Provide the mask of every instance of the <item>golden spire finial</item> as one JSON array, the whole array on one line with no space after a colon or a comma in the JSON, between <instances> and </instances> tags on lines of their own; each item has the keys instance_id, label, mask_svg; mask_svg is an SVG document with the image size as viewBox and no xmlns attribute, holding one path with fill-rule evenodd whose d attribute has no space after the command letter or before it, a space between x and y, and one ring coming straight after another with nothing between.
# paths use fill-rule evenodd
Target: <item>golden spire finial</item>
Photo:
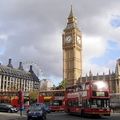
<instances>
[{"instance_id":1,"label":"golden spire finial","mask_svg":"<svg viewBox=\"0 0 120 120\"><path fill-rule=\"evenodd\" d=\"M73 17L74 16L73 13L72 6L72 2L71 5L71 10L69 16L69 17Z\"/></svg>"},{"instance_id":2,"label":"golden spire finial","mask_svg":"<svg viewBox=\"0 0 120 120\"><path fill-rule=\"evenodd\" d=\"M71 8L72 6L72 0L71 2Z\"/></svg>"},{"instance_id":3,"label":"golden spire finial","mask_svg":"<svg viewBox=\"0 0 120 120\"><path fill-rule=\"evenodd\" d=\"M72 0L71 2L71 12L72 10Z\"/></svg>"}]
</instances>

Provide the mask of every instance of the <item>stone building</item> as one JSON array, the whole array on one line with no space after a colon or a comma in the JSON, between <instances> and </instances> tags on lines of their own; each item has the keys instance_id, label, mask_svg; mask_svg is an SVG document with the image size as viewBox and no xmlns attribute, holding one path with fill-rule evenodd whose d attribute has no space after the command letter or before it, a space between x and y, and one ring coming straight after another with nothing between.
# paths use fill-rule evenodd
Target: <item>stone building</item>
<instances>
[{"instance_id":1,"label":"stone building","mask_svg":"<svg viewBox=\"0 0 120 120\"><path fill-rule=\"evenodd\" d=\"M111 72L109 69L109 73L110 74L106 75L105 74L103 71L103 75L99 75L99 74L98 72L96 76L93 76L92 72L90 71L88 76L87 73L85 77L80 77L77 82L76 84L78 84L82 82L86 82L90 80L104 80L108 82L109 84L111 94L112 93L120 93L120 59L118 59L116 64L115 71L116 72Z\"/></svg>"},{"instance_id":2,"label":"stone building","mask_svg":"<svg viewBox=\"0 0 120 120\"><path fill-rule=\"evenodd\" d=\"M19 65L18 69L14 68L13 68L12 64L12 60L10 58L7 66L4 66L0 64L0 91L4 91L17 90L22 90L26 91L31 90L38 90L40 85L40 83L38 77L37 77L32 69L32 65L30 66L30 70L28 72L24 71L22 64L22 62L19 63Z\"/></svg>"},{"instance_id":3,"label":"stone building","mask_svg":"<svg viewBox=\"0 0 120 120\"><path fill-rule=\"evenodd\" d=\"M53 85L51 80L49 79L42 79L40 82L40 90L50 90Z\"/></svg>"}]
</instances>

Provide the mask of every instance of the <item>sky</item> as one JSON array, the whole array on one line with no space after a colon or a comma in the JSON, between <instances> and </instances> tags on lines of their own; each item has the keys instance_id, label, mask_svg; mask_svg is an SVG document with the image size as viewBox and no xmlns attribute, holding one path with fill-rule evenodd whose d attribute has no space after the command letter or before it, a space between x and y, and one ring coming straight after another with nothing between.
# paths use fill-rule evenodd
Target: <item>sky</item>
<instances>
[{"instance_id":1,"label":"sky","mask_svg":"<svg viewBox=\"0 0 120 120\"><path fill-rule=\"evenodd\" d=\"M12 64L14 68L19 68L19 62L26 63L34 63L33 68L38 72L42 71L43 74L38 76L41 79L49 79L54 83L52 84L58 85L63 79L63 61L62 38L62 33L67 24L67 19L71 9L71 5L72 3L73 12L77 20L77 25L82 33L82 47L83 45L82 54L82 62L83 78L86 74L90 75L89 74L90 69L95 76L98 72L101 76L103 73L108 74L109 70L115 72L116 63L120 56L120 0L72 0L74 1L68 0L63 1L61 0L0 0L0 63L6 67L9 59L12 59ZM23 64L24 69L27 70L28 64ZM34 66L38 64L39 69Z\"/></svg>"}]
</instances>

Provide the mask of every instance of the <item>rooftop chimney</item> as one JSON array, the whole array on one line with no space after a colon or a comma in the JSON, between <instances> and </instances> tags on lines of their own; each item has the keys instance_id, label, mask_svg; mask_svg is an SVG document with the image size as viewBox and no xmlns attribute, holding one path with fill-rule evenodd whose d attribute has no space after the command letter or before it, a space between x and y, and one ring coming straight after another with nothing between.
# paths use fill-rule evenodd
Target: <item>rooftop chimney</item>
<instances>
[{"instance_id":1,"label":"rooftop chimney","mask_svg":"<svg viewBox=\"0 0 120 120\"><path fill-rule=\"evenodd\" d=\"M24 70L22 65L22 61L21 63L20 61L18 69L23 70Z\"/></svg>"},{"instance_id":2,"label":"rooftop chimney","mask_svg":"<svg viewBox=\"0 0 120 120\"><path fill-rule=\"evenodd\" d=\"M14 68L13 67L11 63L12 60L10 58L7 66L8 67Z\"/></svg>"},{"instance_id":3,"label":"rooftop chimney","mask_svg":"<svg viewBox=\"0 0 120 120\"><path fill-rule=\"evenodd\" d=\"M32 69L32 65L30 65L30 69L29 72L34 73Z\"/></svg>"}]
</instances>

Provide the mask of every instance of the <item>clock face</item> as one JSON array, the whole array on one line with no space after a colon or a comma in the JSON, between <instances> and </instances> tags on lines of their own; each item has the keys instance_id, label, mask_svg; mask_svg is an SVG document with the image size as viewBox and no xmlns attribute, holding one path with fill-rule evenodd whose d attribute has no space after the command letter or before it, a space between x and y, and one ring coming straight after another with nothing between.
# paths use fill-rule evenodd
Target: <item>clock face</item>
<instances>
[{"instance_id":1,"label":"clock face","mask_svg":"<svg viewBox=\"0 0 120 120\"><path fill-rule=\"evenodd\" d=\"M77 36L77 41L80 45L81 42L81 40L80 36Z\"/></svg>"},{"instance_id":2,"label":"clock face","mask_svg":"<svg viewBox=\"0 0 120 120\"><path fill-rule=\"evenodd\" d=\"M72 37L70 35L66 37L66 43L70 43L72 41Z\"/></svg>"}]
</instances>

